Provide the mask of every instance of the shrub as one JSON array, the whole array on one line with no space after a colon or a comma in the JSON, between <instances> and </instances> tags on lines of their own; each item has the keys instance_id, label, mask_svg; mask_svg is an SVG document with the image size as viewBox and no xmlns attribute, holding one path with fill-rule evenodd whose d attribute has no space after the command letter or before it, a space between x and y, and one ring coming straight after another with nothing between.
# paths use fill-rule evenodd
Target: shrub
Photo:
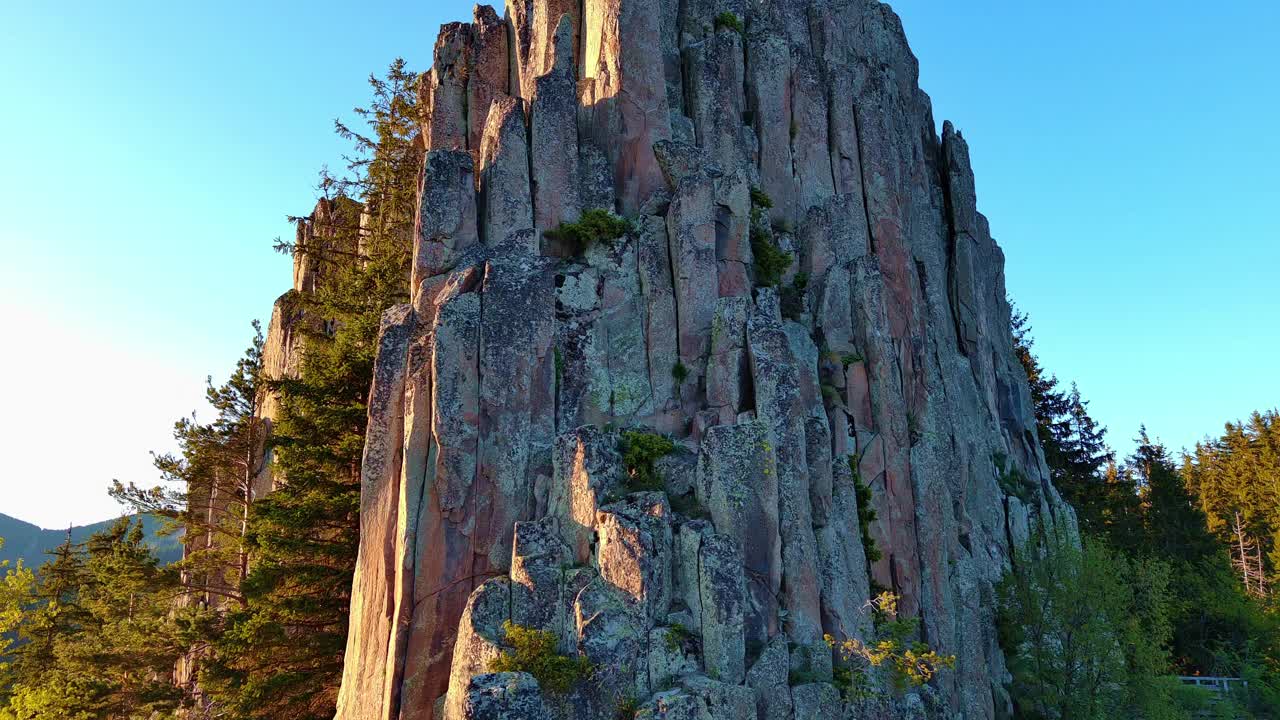
<instances>
[{"instance_id":1,"label":"shrub","mask_svg":"<svg viewBox=\"0 0 1280 720\"><path fill-rule=\"evenodd\" d=\"M991 457L998 471L997 478L998 484L1005 493L1019 498L1024 503L1033 502L1035 495L1035 488L1024 474L1002 453L996 453Z\"/></svg>"},{"instance_id":2,"label":"shrub","mask_svg":"<svg viewBox=\"0 0 1280 720\"><path fill-rule=\"evenodd\" d=\"M676 362L673 366L671 371L673 379L675 380L677 384L683 384L689 374L687 367L681 362Z\"/></svg>"},{"instance_id":3,"label":"shrub","mask_svg":"<svg viewBox=\"0 0 1280 720\"><path fill-rule=\"evenodd\" d=\"M656 461L674 450L674 444L664 436L646 431L627 431L622 434L620 449L623 455L623 463L628 475L627 485L631 492L643 491L664 490L664 483L655 467Z\"/></svg>"},{"instance_id":4,"label":"shrub","mask_svg":"<svg viewBox=\"0 0 1280 720\"><path fill-rule=\"evenodd\" d=\"M741 19L733 12L726 11L719 14L714 21L716 29L728 29L743 35L744 29Z\"/></svg>"},{"instance_id":5,"label":"shrub","mask_svg":"<svg viewBox=\"0 0 1280 720\"><path fill-rule=\"evenodd\" d=\"M693 635L683 624L675 623L668 627L664 637L664 642L667 650L672 653L681 651L687 643L693 639Z\"/></svg>"},{"instance_id":6,"label":"shrub","mask_svg":"<svg viewBox=\"0 0 1280 720\"><path fill-rule=\"evenodd\" d=\"M771 209L773 206L770 196L758 187L753 186L750 190L750 200L753 208L762 209Z\"/></svg>"},{"instance_id":7,"label":"shrub","mask_svg":"<svg viewBox=\"0 0 1280 720\"><path fill-rule=\"evenodd\" d=\"M577 222L569 223L561 223L557 228L544 232L545 237L565 244L575 255L579 255L591 246L601 243L610 244L615 240L627 234L631 229L631 223L605 209L591 209L584 211Z\"/></svg>"},{"instance_id":8,"label":"shrub","mask_svg":"<svg viewBox=\"0 0 1280 720\"><path fill-rule=\"evenodd\" d=\"M781 289L780 294L780 302L782 315L787 319L798 320L805 310L804 297L809 281L809 274L804 272L797 272L791 284ZM788 255L788 265L790 260Z\"/></svg>"},{"instance_id":9,"label":"shrub","mask_svg":"<svg viewBox=\"0 0 1280 720\"><path fill-rule=\"evenodd\" d=\"M764 211L774 206L769 196L756 186L750 189L751 205L751 224L749 237L753 255L756 280L756 285L762 287L777 286L781 284L782 277L792 262L792 256L778 248L770 234Z\"/></svg>"},{"instance_id":10,"label":"shrub","mask_svg":"<svg viewBox=\"0 0 1280 720\"><path fill-rule=\"evenodd\" d=\"M919 619L899 617L897 610L898 596L885 591L870 602L875 626L875 635L869 644L853 637L839 642L829 634L824 636L825 641L836 650L839 660L836 670L836 685L845 689L846 697L868 693L872 685L868 676L875 670L880 669L887 671L894 688L900 690L926 684L943 670L954 668L956 657L939 654L925 643L914 640L919 631Z\"/></svg>"},{"instance_id":11,"label":"shrub","mask_svg":"<svg viewBox=\"0 0 1280 720\"><path fill-rule=\"evenodd\" d=\"M492 661L488 668L490 672L527 672L535 678L542 690L555 694L566 693L590 674L592 669L590 663L584 657L570 657L556 652L557 639L554 633L518 625L507 620L503 626L506 641L511 648Z\"/></svg>"},{"instance_id":12,"label":"shrub","mask_svg":"<svg viewBox=\"0 0 1280 720\"><path fill-rule=\"evenodd\" d=\"M635 696L625 696L618 700L615 710L615 716L616 720L634 720L640 708L640 702Z\"/></svg>"},{"instance_id":13,"label":"shrub","mask_svg":"<svg viewBox=\"0 0 1280 720\"><path fill-rule=\"evenodd\" d=\"M750 234L750 241L753 254L756 279L756 285L763 287L771 287L780 285L784 274L793 261L792 256L778 248L767 230L756 223L752 228Z\"/></svg>"}]
</instances>

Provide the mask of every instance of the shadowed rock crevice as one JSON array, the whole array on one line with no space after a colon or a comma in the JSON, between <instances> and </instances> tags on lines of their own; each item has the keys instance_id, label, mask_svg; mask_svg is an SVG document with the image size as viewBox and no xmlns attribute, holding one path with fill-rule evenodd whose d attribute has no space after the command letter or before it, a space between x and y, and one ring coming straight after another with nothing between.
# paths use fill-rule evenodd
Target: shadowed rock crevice
<instances>
[{"instance_id":1,"label":"shadowed rock crevice","mask_svg":"<svg viewBox=\"0 0 1280 720\"><path fill-rule=\"evenodd\" d=\"M818 717L991 719L1008 716L1005 660L994 638L993 587L1036 522L1075 524L1046 476L1024 373L1013 354L1001 253L978 209L968 145L949 122L939 135L898 17L874 0L507 0L504 16L478 7L472 23L444 26L423 86L427 148L413 258L412 303L387 314L377 360L363 473L361 542L339 720L605 719L631 707L639 718L805 720ZM858 700L841 697L831 650L822 637L870 639L869 599L882 588L897 593L901 614L921 619L920 637L957 664L925 687ZM564 692L550 692L532 674L488 672L508 621L554 634L558 653L585 658L596 670ZM571 245L547 235L590 210L619 213L627 231ZM622 439L631 430L668 438L671 451L637 468ZM1037 482L1019 498L1000 482L1014 471ZM876 512L865 531L881 555L870 559L858 513L863 501ZM790 256L770 269L755 239Z\"/></svg>"}]
</instances>

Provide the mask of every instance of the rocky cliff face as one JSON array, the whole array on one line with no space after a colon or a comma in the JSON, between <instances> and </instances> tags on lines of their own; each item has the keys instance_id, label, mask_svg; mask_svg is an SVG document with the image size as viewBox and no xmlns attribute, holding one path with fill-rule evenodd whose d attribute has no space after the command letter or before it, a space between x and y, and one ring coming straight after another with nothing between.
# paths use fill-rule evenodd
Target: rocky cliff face
<instances>
[{"instance_id":1,"label":"rocky cliff face","mask_svg":"<svg viewBox=\"0 0 1280 720\"><path fill-rule=\"evenodd\" d=\"M899 20L886 5L869 0L508 0L505 17L478 6L473 22L443 26L423 89L427 145L410 303L383 317L363 471L361 544L338 719L612 718L620 698L637 699L641 718L996 717L1008 712L1005 662L995 638L993 587L1034 522L1075 523L1048 481L1023 373L1012 353L1001 253L977 207L967 145L948 122L940 139ZM928 687L892 698L845 704L831 683L832 655L822 636L865 638L872 584L895 591L903 614L920 618L922 639L958 660ZM598 671L568 694L543 693L526 675L486 675L508 621L554 632L564 652L585 656ZM630 220L625 236L578 251L545 232L598 207ZM676 449L654 464L660 487L643 487L619 448L636 428L669 436ZM858 521L858 481L867 482L878 518L869 529L882 556L869 566ZM775 287L766 266L770 247L795 258Z\"/></svg>"}]
</instances>

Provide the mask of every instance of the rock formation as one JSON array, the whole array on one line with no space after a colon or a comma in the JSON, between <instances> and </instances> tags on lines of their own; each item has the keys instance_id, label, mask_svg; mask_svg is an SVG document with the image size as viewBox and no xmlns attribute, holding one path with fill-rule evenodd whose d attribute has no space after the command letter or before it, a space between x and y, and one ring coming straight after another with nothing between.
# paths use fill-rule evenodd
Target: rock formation
<instances>
[{"instance_id":1,"label":"rock formation","mask_svg":"<svg viewBox=\"0 0 1280 720\"><path fill-rule=\"evenodd\" d=\"M384 315L363 465L361 540L338 720L606 719L624 699L638 703L637 717L682 719L946 717L973 720L1007 715L1006 664L995 637L993 588L1035 522L1075 524L1048 480L1022 369L1013 355L1001 255L977 206L967 144L949 122L939 136L898 17L875 0L507 0L505 18L479 6L473 22L442 27L423 92L427 146L410 302ZM920 618L922 639L957 662L924 689L846 705L832 683L832 653L822 637L862 638L870 631L866 605L875 585L898 594L902 614ZM567 694L544 693L528 674L488 674L506 621L553 632L564 653L585 656L597 671ZM576 251L546 233L594 208L617 212L630 223L624 236ZM661 487L642 487L620 448L634 429L665 435L675 448L653 464ZM878 518L868 530L883 555L869 567L858 519L858 482L867 482ZM776 284L766 264L780 249L794 258Z\"/></svg>"}]
</instances>

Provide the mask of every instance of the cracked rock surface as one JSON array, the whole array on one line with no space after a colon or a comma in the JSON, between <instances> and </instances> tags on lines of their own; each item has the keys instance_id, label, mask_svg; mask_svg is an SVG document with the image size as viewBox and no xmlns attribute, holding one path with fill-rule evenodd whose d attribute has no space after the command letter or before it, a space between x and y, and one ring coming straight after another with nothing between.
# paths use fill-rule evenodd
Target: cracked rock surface
<instances>
[{"instance_id":1,"label":"cracked rock surface","mask_svg":"<svg viewBox=\"0 0 1280 720\"><path fill-rule=\"evenodd\" d=\"M424 86L426 152L409 303L386 312L376 366L363 468L361 543L337 720L609 720L627 703L637 718L765 720L944 718L990 720L1009 715L1005 660L996 641L993 586L1010 566L1011 548L1038 522L1074 526L1074 516L1048 481L1024 374L1012 351L1001 254L978 207L968 145L949 121L939 133L899 20L887 5L869 0L507 0L504 12L478 7L472 22L444 26ZM872 630L866 606L875 586L897 593L900 613L920 619L921 639L957 663L923 689L848 702L833 685L833 657L822 636L865 639ZM551 632L561 653L586 657L595 670L566 694L545 693L530 674L488 672L507 621ZM627 218L623 236L574 249L543 234L596 208ZM273 316L267 363L285 369L297 359L289 328L302 321L282 305ZM647 470L626 463L624 432L662 434L674 447ZM858 484L867 484L877 518L868 528L880 558L870 563L858 519ZM769 244L793 256L774 287L754 254ZM1031 498L1010 497L1000 486L1001 467L1014 468L1040 490ZM297 267L296 287L317 281L309 267Z\"/></svg>"}]
</instances>

